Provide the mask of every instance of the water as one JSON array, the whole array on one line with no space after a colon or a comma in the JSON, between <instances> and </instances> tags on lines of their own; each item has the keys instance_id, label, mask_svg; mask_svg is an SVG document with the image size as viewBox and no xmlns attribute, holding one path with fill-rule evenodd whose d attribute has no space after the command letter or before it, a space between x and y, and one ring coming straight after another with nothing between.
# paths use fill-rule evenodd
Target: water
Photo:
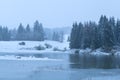
<instances>
[{"instance_id":1,"label":"water","mask_svg":"<svg viewBox=\"0 0 120 80\"><path fill-rule=\"evenodd\" d=\"M119 56L102 56L84 55L80 55L60 53L48 53L36 54L8 54L6 53L2 54L2 52L0 56L7 56L5 55L11 56L15 56L16 60L0 60L0 80L118 80L120 77L120 73L119 66L120 68ZM32 57L30 56L37 58L42 58L39 60L27 60L28 57ZM24 58L25 56L26 60L21 60L23 56ZM19 59L18 57L19 55Z\"/></svg>"}]
</instances>

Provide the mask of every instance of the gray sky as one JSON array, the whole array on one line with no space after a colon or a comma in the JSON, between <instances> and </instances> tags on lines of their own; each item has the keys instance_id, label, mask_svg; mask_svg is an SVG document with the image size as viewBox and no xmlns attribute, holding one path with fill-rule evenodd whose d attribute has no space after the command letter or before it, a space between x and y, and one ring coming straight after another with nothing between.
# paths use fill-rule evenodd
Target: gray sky
<instances>
[{"instance_id":1,"label":"gray sky","mask_svg":"<svg viewBox=\"0 0 120 80\"><path fill-rule=\"evenodd\" d=\"M39 20L42 24L43 22L44 27L58 27L71 26L73 22L78 21L82 21L82 22L90 20L94 21L98 21L99 18L101 14L104 14L108 16L115 16L116 18L120 18L120 0L0 0L0 24L6 26L10 27L8 28L18 27L18 26L20 22L24 24L22 25L26 25L28 23L32 26L34 21L37 20Z\"/></svg>"}]
</instances>

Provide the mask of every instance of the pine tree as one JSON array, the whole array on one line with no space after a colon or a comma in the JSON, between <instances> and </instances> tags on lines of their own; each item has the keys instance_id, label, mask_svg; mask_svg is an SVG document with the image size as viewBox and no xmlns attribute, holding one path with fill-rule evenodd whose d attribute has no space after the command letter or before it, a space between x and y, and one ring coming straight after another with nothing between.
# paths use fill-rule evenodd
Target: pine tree
<instances>
[{"instance_id":1,"label":"pine tree","mask_svg":"<svg viewBox=\"0 0 120 80\"><path fill-rule=\"evenodd\" d=\"M112 36L112 40L115 45L117 42L115 34L116 32L115 33L116 24L115 26L115 21L114 17L112 17L109 19L109 23L111 27L112 31L111 32Z\"/></svg>"},{"instance_id":2,"label":"pine tree","mask_svg":"<svg viewBox=\"0 0 120 80\"><path fill-rule=\"evenodd\" d=\"M15 28L9 31L10 33L10 38L11 36L10 40L16 40L17 30Z\"/></svg>"},{"instance_id":3,"label":"pine tree","mask_svg":"<svg viewBox=\"0 0 120 80\"><path fill-rule=\"evenodd\" d=\"M2 29L2 26L0 26L0 42L3 38Z\"/></svg>"},{"instance_id":4,"label":"pine tree","mask_svg":"<svg viewBox=\"0 0 120 80\"><path fill-rule=\"evenodd\" d=\"M105 17L107 16L104 16L104 27L105 25L103 32L103 36L104 34L103 39L103 47L106 51L110 51L112 48L114 44L114 38L112 30L112 27L108 21L109 20Z\"/></svg>"},{"instance_id":5,"label":"pine tree","mask_svg":"<svg viewBox=\"0 0 120 80\"><path fill-rule=\"evenodd\" d=\"M71 33L70 40L70 47L71 49L75 48L73 49L78 49L79 47L79 42L78 33L77 29L78 31L78 27L77 23L74 23L73 26Z\"/></svg>"},{"instance_id":6,"label":"pine tree","mask_svg":"<svg viewBox=\"0 0 120 80\"><path fill-rule=\"evenodd\" d=\"M70 42L70 37L68 36L67 42Z\"/></svg>"},{"instance_id":7,"label":"pine tree","mask_svg":"<svg viewBox=\"0 0 120 80\"><path fill-rule=\"evenodd\" d=\"M79 48L83 48L83 25L84 24L80 23L79 23L78 27L79 25L78 30L78 35L79 33L78 38L79 44L78 42Z\"/></svg>"},{"instance_id":8,"label":"pine tree","mask_svg":"<svg viewBox=\"0 0 120 80\"><path fill-rule=\"evenodd\" d=\"M7 27L3 27L2 32L2 40L5 41L9 41L10 39L10 35L9 31Z\"/></svg>"},{"instance_id":9,"label":"pine tree","mask_svg":"<svg viewBox=\"0 0 120 80\"><path fill-rule=\"evenodd\" d=\"M63 42L64 38L64 32L62 30L60 33L60 42Z\"/></svg>"},{"instance_id":10,"label":"pine tree","mask_svg":"<svg viewBox=\"0 0 120 80\"><path fill-rule=\"evenodd\" d=\"M98 31L99 33L98 27L96 23L92 23L91 28L92 26L92 29L91 40L92 38L91 43L91 49L95 49L100 48L100 44L99 35Z\"/></svg>"},{"instance_id":11,"label":"pine tree","mask_svg":"<svg viewBox=\"0 0 120 80\"><path fill-rule=\"evenodd\" d=\"M21 22L20 24L17 31L17 37L16 35L17 40L25 40L26 36L25 35L25 30Z\"/></svg>"},{"instance_id":12,"label":"pine tree","mask_svg":"<svg viewBox=\"0 0 120 80\"><path fill-rule=\"evenodd\" d=\"M104 33L105 24L104 26L105 22L104 24L105 20L104 22L104 16L102 15L99 20L98 29L99 30L98 34L100 35L98 35L100 42L101 43L99 43L101 47L102 47L104 43L103 44L104 40L103 42L104 35L103 31Z\"/></svg>"},{"instance_id":13,"label":"pine tree","mask_svg":"<svg viewBox=\"0 0 120 80\"><path fill-rule=\"evenodd\" d=\"M31 40L32 36L32 34L29 24L27 24L26 31L26 40Z\"/></svg>"},{"instance_id":14,"label":"pine tree","mask_svg":"<svg viewBox=\"0 0 120 80\"><path fill-rule=\"evenodd\" d=\"M117 21L115 29L115 37L118 44L120 44L120 20L117 20Z\"/></svg>"},{"instance_id":15,"label":"pine tree","mask_svg":"<svg viewBox=\"0 0 120 80\"><path fill-rule=\"evenodd\" d=\"M41 22L40 25L40 29L41 41L44 41L44 37L45 35L44 30Z\"/></svg>"},{"instance_id":16,"label":"pine tree","mask_svg":"<svg viewBox=\"0 0 120 80\"><path fill-rule=\"evenodd\" d=\"M60 41L60 36L58 32L54 32L53 35L52 40L55 41Z\"/></svg>"},{"instance_id":17,"label":"pine tree","mask_svg":"<svg viewBox=\"0 0 120 80\"><path fill-rule=\"evenodd\" d=\"M39 41L43 41L44 39L44 32L42 24L40 24L37 20L34 24L33 36L34 40Z\"/></svg>"},{"instance_id":18,"label":"pine tree","mask_svg":"<svg viewBox=\"0 0 120 80\"><path fill-rule=\"evenodd\" d=\"M90 48L91 44L91 39L90 35L91 33L91 29L88 22L84 24L84 30L82 31L84 31L83 35L84 33L83 37L84 35L83 43L83 45L84 43L83 48Z\"/></svg>"}]
</instances>

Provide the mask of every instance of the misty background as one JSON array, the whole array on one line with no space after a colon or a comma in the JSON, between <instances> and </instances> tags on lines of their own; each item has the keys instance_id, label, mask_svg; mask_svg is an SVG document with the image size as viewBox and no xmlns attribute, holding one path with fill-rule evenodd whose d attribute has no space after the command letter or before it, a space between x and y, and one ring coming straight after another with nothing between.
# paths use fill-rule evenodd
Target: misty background
<instances>
[{"instance_id":1,"label":"misty background","mask_svg":"<svg viewBox=\"0 0 120 80\"><path fill-rule=\"evenodd\" d=\"M99 17L104 13L104 15L111 16L115 15L114 16L114 17L119 18L120 16L119 5L120 1L118 0L0 0L0 25L4 26L8 26L8 28L16 28L21 23L23 23L23 25L29 24L32 26L33 26L33 22L37 20L42 23L44 27L50 28L61 27L71 27L73 23L73 22L77 21L78 22L83 22L87 20L98 21Z\"/></svg>"}]
</instances>

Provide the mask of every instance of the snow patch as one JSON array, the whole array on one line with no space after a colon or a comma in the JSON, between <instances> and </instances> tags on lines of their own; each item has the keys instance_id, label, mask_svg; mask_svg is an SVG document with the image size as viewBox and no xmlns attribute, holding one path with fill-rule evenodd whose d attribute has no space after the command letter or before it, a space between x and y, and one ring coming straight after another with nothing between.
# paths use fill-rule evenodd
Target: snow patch
<instances>
[{"instance_id":1,"label":"snow patch","mask_svg":"<svg viewBox=\"0 0 120 80\"><path fill-rule=\"evenodd\" d=\"M12 55L14 56L10 55L12 56L7 55L5 56L0 56L0 60L22 60L23 62L23 60L27 61L28 60L33 60L31 61L36 60L38 60L43 61L41 60L46 61L61 61L63 60L57 59L50 59L46 57L44 58L38 58L34 57L30 56L32 57L26 57L16 56Z\"/></svg>"}]
</instances>

